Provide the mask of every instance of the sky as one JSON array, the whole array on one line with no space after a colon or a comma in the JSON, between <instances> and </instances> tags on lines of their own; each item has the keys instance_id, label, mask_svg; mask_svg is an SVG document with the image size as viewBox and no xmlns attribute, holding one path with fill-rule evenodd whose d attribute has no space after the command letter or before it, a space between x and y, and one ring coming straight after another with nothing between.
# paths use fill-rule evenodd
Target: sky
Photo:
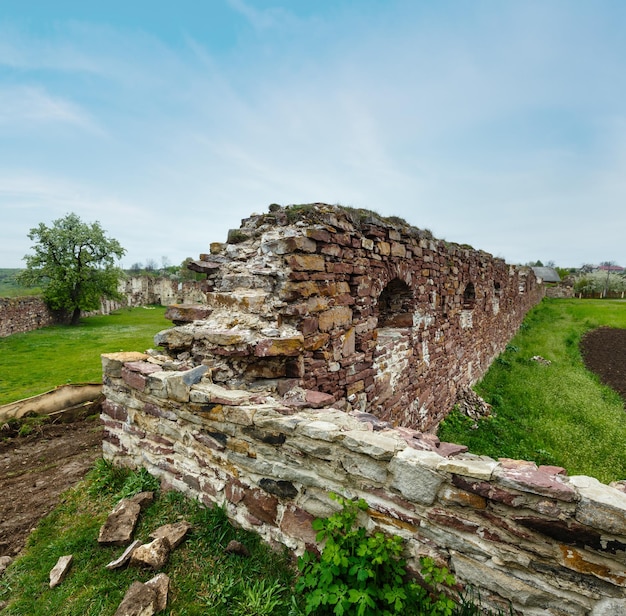
<instances>
[{"instance_id":1,"label":"sky","mask_svg":"<svg viewBox=\"0 0 626 616\"><path fill-rule=\"evenodd\" d=\"M468 244L515 264L539 260L567 268L611 260L626 267L626 2L615 0L111 0L0 0L0 267L24 267L23 257L32 250L29 229L75 212L86 223L97 222L126 249L123 267L149 262L175 264L209 251L209 243L226 241L227 232L251 214L266 212L269 204L324 202L374 210L385 216L396 215L446 241Z\"/></svg>"}]
</instances>

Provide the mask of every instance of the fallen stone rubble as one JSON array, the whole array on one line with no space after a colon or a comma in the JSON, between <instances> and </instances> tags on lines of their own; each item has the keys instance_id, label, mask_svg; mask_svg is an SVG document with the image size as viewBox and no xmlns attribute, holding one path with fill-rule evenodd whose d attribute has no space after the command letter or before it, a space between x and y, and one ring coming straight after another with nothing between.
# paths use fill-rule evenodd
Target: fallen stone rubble
<instances>
[{"instance_id":1,"label":"fallen stone rubble","mask_svg":"<svg viewBox=\"0 0 626 616\"><path fill-rule=\"evenodd\" d=\"M101 546L126 546L122 554L104 567L109 570L113 570L128 566L157 571L167 564L171 552L181 544L191 528L191 524L184 520L176 523L161 525L150 534L151 542L145 544L138 540L133 540L133 536L141 511L154 500L154 492L142 492L131 497L121 499L113 509L100 529L97 541ZM133 581L113 616L151 616L166 610L171 579L164 573L159 573L145 583ZM74 555L62 555L49 574L51 589L61 584L69 575ZM10 557L0 557L0 577L13 561ZM246 554L245 546L237 546L237 553ZM0 602L0 611L7 607L8 602Z\"/></svg>"}]
</instances>

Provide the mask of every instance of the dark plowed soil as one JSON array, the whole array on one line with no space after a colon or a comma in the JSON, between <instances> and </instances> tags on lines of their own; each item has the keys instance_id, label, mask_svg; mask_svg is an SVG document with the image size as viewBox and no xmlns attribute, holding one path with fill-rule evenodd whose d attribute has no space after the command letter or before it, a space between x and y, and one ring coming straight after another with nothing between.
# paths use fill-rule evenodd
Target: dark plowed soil
<instances>
[{"instance_id":1,"label":"dark plowed soil","mask_svg":"<svg viewBox=\"0 0 626 616\"><path fill-rule=\"evenodd\" d=\"M581 342L581 350L586 367L597 374L602 382L616 390L622 397L626 403L626 329L622 329L606 327L602 327L586 333Z\"/></svg>"}]
</instances>

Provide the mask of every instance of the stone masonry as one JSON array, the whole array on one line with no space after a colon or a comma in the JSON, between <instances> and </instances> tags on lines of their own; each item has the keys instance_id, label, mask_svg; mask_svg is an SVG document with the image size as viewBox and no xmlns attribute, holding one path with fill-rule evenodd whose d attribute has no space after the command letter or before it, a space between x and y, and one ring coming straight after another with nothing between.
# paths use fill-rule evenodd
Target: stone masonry
<instances>
[{"instance_id":1,"label":"stone masonry","mask_svg":"<svg viewBox=\"0 0 626 616\"><path fill-rule=\"evenodd\" d=\"M188 367L164 357L133 352L103 355L105 401L102 416L105 428L104 457L121 465L145 468L160 479L164 488L180 491L210 506L219 502L236 524L256 532L269 543L286 545L297 553L316 548L312 520L333 512L329 491L366 500L370 508L362 521L369 530L398 534L405 539L405 554L412 570L419 569L418 557L427 555L451 569L461 588L472 585L486 607L508 609L509 601L515 614L545 616L625 614L626 607L626 497L621 485L607 486L590 477L567 477L563 469L514 460L496 460L467 453L464 447L440 442L436 437L403 427L394 428L370 414L333 408L331 399L302 390L299 395L280 397L276 392L225 388L210 381L207 366Z\"/></svg>"},{"instance_id":2,"label":"stone masonry","mask_svg":"<svg viewBox=\"0 0 626 616\"><path fill-rule=\"evenodd\" d=\"M0 337L5 337L16 333L20 333L29 331L55 324L59 322L59 315L48 309L41 297L27 296L15 298L0 298Z\"/></svg>"},{"instance_id":3,"label":"stone masonry","mask_svg":"<svg viewBox=\"0 0 626 616\"><path fill-rule=\"evenodd\" d=\"M220 503L237 524L256 531L268 542L286 545L298 553L315 546L311 520L333 512L329 491L366 499L370 508L362 520L366 527L402 535L411 569L417 570L419 556L429 555L452 570L461 586L474 585L486 606L507 608L509 601L517 615L622 614L626 609L626 497L621 484L608 487L589 477L568 477L563 469L526 462L478 457L429 433L449 409L459 391L479 378L519 325L525 313L543 294L531 273L474 250L439 241L396 220L384 220L372 214L316 204L297 208L274 208L269 214L251 217L229 235L229 243L212 246L192 267L207 274L206 304L176 305L168 311L175 325L154 338L163 351L103 355L105 457L123 465L146 468L169 486L209 504Z\"/></svg>"},{"instance_id":4,"label":"stone masonry","mask_svg":"<svg viewBox=\"0 0 626 616\"><path fill-rule=\"evenodd\" d=\"M211 244L211 254L204 254L190 267L207 275L206 302L202 305L173 307L168 314L177 326L158 335L156 341L174 357L190 357L195 365L207 365L214 382L229 387L278 389L281 394L295 385L332 396L336 403L372 413L393 423L426 430L435 427L451 408L459 391L477 381L517 330L529 308L539 301L544 294L531 269L514 267L483 252L433 239L430 233L416 229L397 219L384 219L370 212L314 204L280 209L244 220L241 229L230 232L228 244Z\"/></svg>"}]
</instances>

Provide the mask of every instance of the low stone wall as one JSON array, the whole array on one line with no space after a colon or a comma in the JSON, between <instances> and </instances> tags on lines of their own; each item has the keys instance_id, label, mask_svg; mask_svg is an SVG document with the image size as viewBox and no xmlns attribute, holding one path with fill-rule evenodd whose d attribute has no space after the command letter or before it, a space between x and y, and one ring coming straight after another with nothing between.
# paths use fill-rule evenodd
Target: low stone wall
<instances>
[{"instance_id":1,"label":"low stone wall","mask_svg":"<svg viewBox=\"0 0 626 616\"><path fill-rule=\"evenodd\" d=\"M0 298L0 337L5 337L12 334L25 332L48 326L58 322L58 318L56 314L48 309L44 302L40 297L32 296L26 296L15 298Z\"/></svg>"},{"instance_id":2,"label":"low stone wall","mask_svg":"<svg viewBox=\"0 0 626 616\"><path fill-rule=\"evenodd\" d=\"M314 545L313 519L333 512L329 491L365 499L370 508L363 521L370 530L378 529L404 537L408 562L416 569L419 556L428 555L451 569L462 587L470 584L479 590L484 606L506 608L524 616L626 614L626 497L622 485L606 486L589 477L566 477L563 469L510 460L495 460L468 454L463 447L447 444L409 428L393 428L369 414L332 408L332 396L296 388L281 397L275 391L227 389L213 383L206 366L191 366L162 357L123 353L103 356L105 402L102 417L105 426L104 457L130 467L144 466L164 484L207 503L220 503L235 522L260 534L267 542L284 544L299 553Z\"/></svg>"}]
</instances>

